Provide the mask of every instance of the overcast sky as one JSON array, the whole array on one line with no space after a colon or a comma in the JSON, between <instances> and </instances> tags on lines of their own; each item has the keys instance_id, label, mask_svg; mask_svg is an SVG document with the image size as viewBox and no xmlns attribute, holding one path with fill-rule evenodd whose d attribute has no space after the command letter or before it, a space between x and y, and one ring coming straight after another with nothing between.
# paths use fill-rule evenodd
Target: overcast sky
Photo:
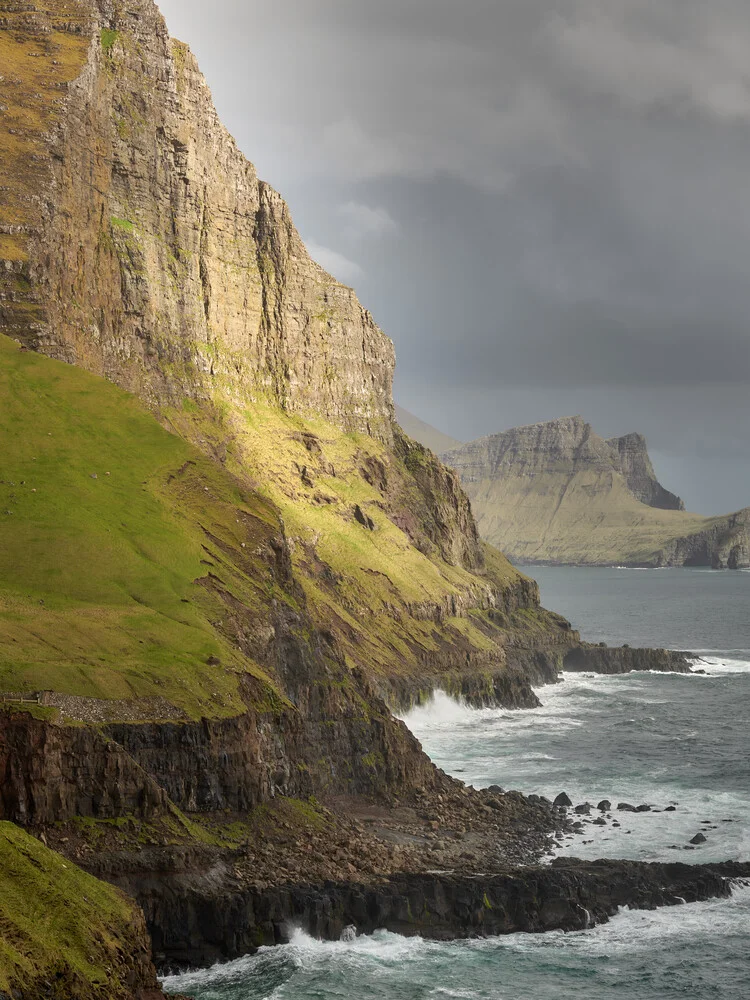
<instances>
[{"instance_id":1,"label":"overcast sky","mask_svg":"<svg viewBox=\"0 0 750 1000\"><path fill-rule=\"evenodd\" d=\"M637 430L647 435L660 478L695 510L714 514L750 504L750 5L744 0L329 0L161 0L171 32L195 50L224 120L261 175L285 195L305 241L322 265L352 286L397 346L396 400L434 426L463 440L522 424L580 412L605 437Z\"/></svg>"}]
</instances>

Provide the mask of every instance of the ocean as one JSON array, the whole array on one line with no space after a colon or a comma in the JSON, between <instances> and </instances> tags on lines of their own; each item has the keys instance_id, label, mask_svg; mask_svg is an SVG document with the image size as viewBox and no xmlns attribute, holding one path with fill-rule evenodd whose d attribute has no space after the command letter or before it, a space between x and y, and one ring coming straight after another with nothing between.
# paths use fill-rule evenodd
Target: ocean
<instances>
[{"instance_id":1,"label":"ocean","mask_svg":"<svg viewBox=\"0 0 750 1000\"><path fill-rule=\"evenodd\" d=\"M582 834L564 839L558 853L589 858L702 861L750 858L750 573L682 569L654 570L536 567L527 571L539 581L544 605L564 613L588 640L683 649L699 654L704 675L634 674L609 677L568 673L558 685L539 689L542 708L528 711L472 710L441 694L404 718L433 760L447 771L480 788L492 784L553 797L564 790L575 803L602 799L652 805L650 813L612 813L620 827L587 825ZM479 941L436 943L381 932L349 942L320 943L297 929L290 943L232 963L165 980L167 990L187 992L200 1000L330 1000L415 1000L456 997L471 1000L542 1000L572 996L582 1000L666 1000L670 998L745 1000L750 997L750 889L741 889L729 900L690 904L649 912L622 912L605 925L577 933L519 934ZM688 841L701 831L707 842L694 847Z\"/></svg>"}]
</instances>

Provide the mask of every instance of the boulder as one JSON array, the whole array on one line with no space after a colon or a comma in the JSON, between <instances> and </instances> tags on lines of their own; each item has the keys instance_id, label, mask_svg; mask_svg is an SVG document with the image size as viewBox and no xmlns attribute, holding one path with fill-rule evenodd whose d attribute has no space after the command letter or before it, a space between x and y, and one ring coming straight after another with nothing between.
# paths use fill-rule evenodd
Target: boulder
<instances>
[{"instance_id":1,"label":"boulder","mask_svg":"<svg viewBox=\"0 0 750 1000\"><path fill-rule=\"evenodd\" d=\"M554 799L553 806L558 807L564 808L568 808L572 806L572 801L566 793L562 792Z\"/></svg>"}]
</instances>

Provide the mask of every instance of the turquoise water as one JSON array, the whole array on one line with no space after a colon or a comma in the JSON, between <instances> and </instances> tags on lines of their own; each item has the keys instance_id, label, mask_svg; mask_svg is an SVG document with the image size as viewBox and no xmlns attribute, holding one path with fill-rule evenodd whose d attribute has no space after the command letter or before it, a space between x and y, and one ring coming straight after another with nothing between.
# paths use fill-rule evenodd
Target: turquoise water
<instances>
[{"instance_id":1,"label":"turquoise water","mask_svg":"<svg viewBox=\"0 0 750 1000\"><path fill-rule=\"evenodd\" d=\"M620 677L568 674L560 685L539 690L543 708L532 711L471 710L441 695L405 719L433 759L447 770L479 788L492 783L551 796L565 789L575 802L605 798L663 806L677 802L676 811L620 815L621 828L587 826L583 835L564 841L560 852L579 856L677 860L750 859L750 573L713 573L696 570L655 571L535 568L544 603L565 613L590 639L700 650L707 676L632 674ZM694 904L647 913L623 912L606 925L576 934L519 935L474 942L435 943L380 933L351 942L322 943L297 930L290 944L236 962L168 980L166 986L205 1000L293 1000L346 997L364 1000L414 1000L459 997L475 1000L540 1000L575 996L581 1000L665 1000L669 998L744 1000L750 997L750 890L740 890L731 900ZM689 853L684 845L700 829L708 842Z\"/></svg>"}]
</instances>

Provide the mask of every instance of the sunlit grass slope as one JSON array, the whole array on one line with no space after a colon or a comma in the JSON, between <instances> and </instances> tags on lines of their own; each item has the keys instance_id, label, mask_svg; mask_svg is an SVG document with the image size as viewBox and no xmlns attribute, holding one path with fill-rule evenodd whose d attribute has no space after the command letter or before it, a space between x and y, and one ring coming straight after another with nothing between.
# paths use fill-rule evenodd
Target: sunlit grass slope
<instances>
[{"instance_id":1,"label":"sunlit grass slope","mask_svg":"<svg viewBox=\"0 0 750 1000\"><path fill-rule=\"evenodd\" d=\"M224 606L204 582L209 574L247 607L261 612L277 593L273 577L254 554L279 527L273 509L195 449L161 427L138 400L108 382L79 369L20 349L13 341L0 336L0 691L51 690L99 698L124 699L160 696L192 716L241 712L237 676L244 671L262 673L221 634Z\"/></svg>"},{"instance_id":2,"label":"sunlit grass slope","mask_svg":"<svg viewBox=\"0 0 750 1000\"><path fill-rule=\"evenodd\" d=\"M350 664L385 674L409 673L453 647L453 663L462 662L465 653L497 653L507 638L507 631L492 624L481 610L489 592L518 584L522 577L499 552L489 551L484 568L468 570L441 548L444 538L458 537L457 514L442 487L427 492L418 484L440 474L436 457L414 442L404 448L392 448L364 434L345 433L322 420L285 413L277 407L254 402L239 415L227 406L221 419L192 407L168 414L180 434L209 448L231 441L227 459L229 467L252 476L253 486L281 512L298 580L304 588L308 609L316 623L334 633ZM506 624L529 631L528 616ZM544 612L540 612L539 628L549 627Z\"/></svg>"},{"instance_id":3,"label":"sunlit grass slope","mask_svg":"<svg viewBox=\"0 0 750 1000\"><path fill-rule=\"evenodd\" d=\"M13 824L2 822L0 826L0 989L7 991L22 987L28 991L38 982L41 991L45 981L63 984L70 996L113 1000L132 995L125 980L127 973L122 960L132 949L137 908L116 889L86 874Z\"/></svg>"}]
</instances>

